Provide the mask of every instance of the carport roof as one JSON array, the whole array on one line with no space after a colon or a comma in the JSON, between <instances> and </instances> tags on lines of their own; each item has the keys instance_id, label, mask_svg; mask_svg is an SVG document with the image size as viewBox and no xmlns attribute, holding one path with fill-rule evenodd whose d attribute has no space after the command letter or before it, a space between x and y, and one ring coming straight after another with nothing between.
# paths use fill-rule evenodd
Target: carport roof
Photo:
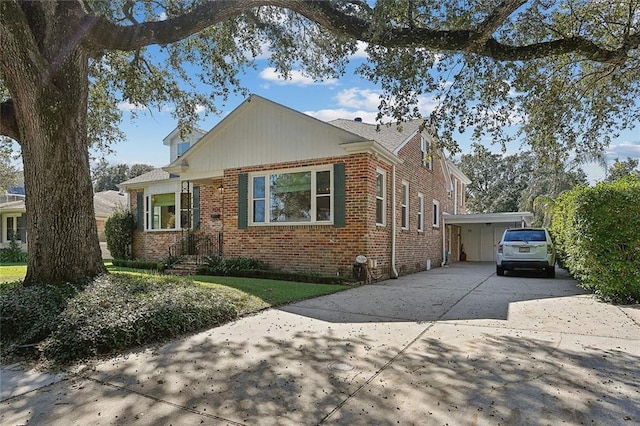
<instances>
[{"instance_id":1,"label":"carport roof","mask_svg":"<svg viewBox=\"0 0 640 426\"><path fill-rule=\"evenodd\" d=\"M523 222L527 225L530 225L533 219L533 213L529 212L504 212L500 213L471 214L455 215L443 214L444 224L458 224L481 223L500 223Z\"/></svg>"}]
</instances>

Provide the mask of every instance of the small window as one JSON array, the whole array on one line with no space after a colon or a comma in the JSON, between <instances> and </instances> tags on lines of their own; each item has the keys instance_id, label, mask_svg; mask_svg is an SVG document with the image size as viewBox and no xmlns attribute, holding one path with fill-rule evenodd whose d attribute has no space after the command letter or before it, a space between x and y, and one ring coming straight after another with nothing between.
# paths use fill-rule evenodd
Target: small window
<instances>
[{"instance_id":1,"label":"small window","mask_svg":"<svg viewBox=\"0 0 640 426\"><path fill-rule=\"evenodd\" d=\"M433 200L433 219L432 223L433 227L439 227L439 218L440 214L439 203L437 200Z\"/></svg>"},{"instance_id":2,"label":"small window","mask_svg":"<svg viewBox=\"0 0 640 426\"><path fill-rule=\"evenodd\" d=\"M379 170L376 174L376 224L385 226L386 196L385 198L386 191L386 185L385 172Z\"/></svg>"},{"instance_id":3,"label":"small window","mask_svg":"<svg viewBox=\"0 0 640 426\"><path fill-rule=\"evenodd\" d=\"M453 202L454 213L452 214L457 215L458 213L458 180L454 177L453 183L454 189L453 193L453 197L454 203Z\"/></svg>"},{"instance_id":4,"label":"small window","mask_svg":"<svg viewBox=\"0 0 640 426\"><path fill-rule=\"evenodd\" d=\"M185 153L189 148L190 147L190 143L188 142L182 142L184 143L179 143L177 146L177 156L179 157Z\"/></svg>"},{"instance_id":5,"label":"small window","mask_svg":"<svg viewBox=\"0 0 640 426\"><path fill-rule=\"evenodd\" d=\"M419 232L423 232L424 228L424 196L422 193L418 193L418 211L417 215L418 223L418 230Z\"/></svg>"},{"instance_id":6,"label":"small window","mask_svg":"<svg viewBox=\"0 0 640 426\"><path fill-rule=\"evenodd\" d=\"M10 215L4 215L4 223L1 228L4 232L1 239L5 242L9 242L14 237L18 242L25 243L26 241L26 214L12 214Z\"/></svg>"},{"instance_id":7,"label":"small window","mask_svg":"<svg viewBox=\"0 0 640 426\"><path fill-rule=\"evenodd\" d=\"M402 193L401 216L401 225L402 229L409 229L409 187L407 182L402 182Z\"/></svg>"},{"instance_id":8,"label":"small window","mask_svg":"<svg viewBox=\"0 0 640 426\"><path fill-rule=\"evenodd\" d=\"M422 165L428 169L432 171L432 156L430 142L423 136L421 136L420 144L421 144Z\"/></svg>"}]
</instances>

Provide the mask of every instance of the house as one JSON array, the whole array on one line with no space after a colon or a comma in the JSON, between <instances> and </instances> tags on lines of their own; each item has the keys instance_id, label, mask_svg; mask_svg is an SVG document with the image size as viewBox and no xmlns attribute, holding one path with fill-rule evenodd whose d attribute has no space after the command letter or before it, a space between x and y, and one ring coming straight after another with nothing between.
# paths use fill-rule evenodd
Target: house
<instances>
[{"instance_id":1,"label":"house","mask_svg":"<svg viewBox=\"0 0 640 426\"><path fill-rule=\"evenodd\" d=\"M120 187L128 192L131 210L137 218L137 230L134 235L133 254L139 259L156 260L183 253L186 239L198 238L189 250L209 253L260 259L279 269L326 274L350 275L357 256L366 256L369 265L385 277L411 273L459 259L460 251L458 225L443 223L444 214L465 214L465 186L471 181L437 149L433 136L428 131L420 131L421 120L403 123L401 129L363 123L360 119L324 122L256 95L252 95L205 135L200 132L182 138L176 130L163 141L171 148L170 164L122 183Z\"/></svg>"},{"instance_id":2,"label":"house","mask_svg":"<svg viewBox=\"0 0 640 426\"><path fill-rule=\"evenodd\" d=\"M25 196L20 194L5 194L0 196L0 248L8 246L12 236L15 236L17 242L21 244L23 249L27 250L26 213L25 203L24 200ZM94 194L94 206L98 235L102 250L103 258L111 258L106 246L106 240L104 229L107 218L118 208L126 208L126 198L122 192L112 190L99 192Z\"/></svg>"}]
</instances>

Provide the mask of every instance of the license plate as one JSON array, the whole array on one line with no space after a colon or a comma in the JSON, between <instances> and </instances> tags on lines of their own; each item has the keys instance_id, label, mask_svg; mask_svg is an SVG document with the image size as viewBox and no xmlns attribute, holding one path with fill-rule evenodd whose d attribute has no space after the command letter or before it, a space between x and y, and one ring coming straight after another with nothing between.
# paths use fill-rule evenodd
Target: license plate
<instances>
[{"instance_id":1,"label":"license plate","mask_svg":"<svg viewBox=\"0 0 640 426\"><path fill-rule=\"evenodd\" d=\"M530 247L521 246L520 248L519 246L519 252L522 253L529 253L530 251Z\"/></svg>"}]
</instances>

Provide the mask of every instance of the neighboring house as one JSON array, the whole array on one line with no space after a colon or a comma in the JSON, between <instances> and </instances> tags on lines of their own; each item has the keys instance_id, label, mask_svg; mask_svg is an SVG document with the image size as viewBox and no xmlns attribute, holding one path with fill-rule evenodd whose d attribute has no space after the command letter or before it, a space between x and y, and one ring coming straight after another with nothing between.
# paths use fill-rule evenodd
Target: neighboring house
<instances>
[{"instance_id":1,"label":"neighboring house","mask_svg":"<svg viewBox=\"0 0 640 426\"><path fill-rule=\"evenodd\" d=\"M0 195L0 247L6 247L14 234L18 242L22 244L25 251L28 236L26 230L26 211L24 199L25 195L8 194ZM104 232L104 228L106 220L117 208L126 208L127 202L125 194L117 191L102 191L94 194L94 207L99 239L101 243L104 258L111 257L106 249L106 240Z\"/></svg>"},{"instance_id":2,"label":"neighboring house","mask_svg":"<svg viewBox=\"0 0 640 426\"><path fill-rule=\"evenodd\" d=\"M253 94L203 137L198 133L184 139L175 131L164 140L171 149L171 164L122 183L120 187L129 193L131 210L137 218L138 229L134 236L133 251L135 257L150 260L166 259L171 248L185 246L180 242L195 235L218 246L213 252L227 256L240 256L260 259L279 269L337 275L350 275L357 255L364 255L387 277L410 273L441 265L446 260L459 261L460 247L460 227L443 223L445 214L465 214L465 187L470 180L436 149L433 136L426 131L419 132L421 120L402 123L402 128L371 125L358 120L337 120L326 123Z\"/></svg>"},{"instance_id":3,"label":"neighboring house","mask_svg":"<svg viewBox=\"0 0 640 426\"><path fill-rule=\"evenodd\" d=\"M106 220L118 209L127 209L127 204L128 202L124 193L119 191L109 190L105 191L94 193L94 208L98 233L99 242L106 242L105 229Z\"/></svg>"}]
</instances>

